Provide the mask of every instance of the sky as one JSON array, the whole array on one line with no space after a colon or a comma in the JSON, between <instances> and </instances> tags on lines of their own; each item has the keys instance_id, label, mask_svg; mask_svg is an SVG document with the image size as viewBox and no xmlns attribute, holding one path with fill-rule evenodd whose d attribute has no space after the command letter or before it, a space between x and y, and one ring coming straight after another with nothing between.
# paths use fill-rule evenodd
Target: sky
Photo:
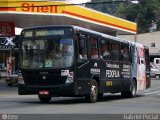
<instances>
[{"instance_id":1,"label":"sky","mask_svg":"<svg viewBox=\"0 0 160 120\"><path fill-rule=\"evenodd\" d=\"M132 0L131 2L136 4L137 3L139 2L136 0Z\"/></svg>"},{"instance_id":2,"label":"sky","mask_svg":"<svg viewBox=\"0 0 160 120\"><path fill-rule=\"evenodd\" d=\"M64 0L66 1L77 4L89 2L92 0Z\"/></svg>"}]
</instances>

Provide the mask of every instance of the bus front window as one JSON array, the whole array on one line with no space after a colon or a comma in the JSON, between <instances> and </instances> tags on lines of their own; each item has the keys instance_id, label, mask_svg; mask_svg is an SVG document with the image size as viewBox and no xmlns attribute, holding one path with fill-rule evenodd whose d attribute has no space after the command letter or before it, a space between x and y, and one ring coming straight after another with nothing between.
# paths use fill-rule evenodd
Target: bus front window
<instances>
[{"instance_id":1,"label":"bus front window","mask_svg":"<svg viewBox=\"0 0 160 120\"><path fill-rule=\"evenodd\" d=\"M22 69L23 68L30 68L34 69L45 68L51 68L51 69L68 67L72 65L73 61L74 50L73 49L73 40L68 38L48 38L50 39L30 40L26 40L22 42L21 62Z\"/></svg>"}]
</instances>

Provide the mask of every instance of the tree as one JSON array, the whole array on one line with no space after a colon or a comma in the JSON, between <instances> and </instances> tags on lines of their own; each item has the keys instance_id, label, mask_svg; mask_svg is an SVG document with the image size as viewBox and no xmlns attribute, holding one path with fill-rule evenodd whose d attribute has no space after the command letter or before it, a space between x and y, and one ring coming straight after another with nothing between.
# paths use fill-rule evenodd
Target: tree
<instances>
[{"instance_id":1,"label":"tree","mask_svg":"<svg viewBox=\"0 0 160 120\"><path fill-rule=\"evenodd\" d=\"M157 28L159 31L160 27L160 1L158 0L142 0L144 1L140 1L139 4L135 4L125 3L120 4L117 8L117 11L115 13L116 16L129 20L133 22L137 22L138 28L138 33L141 33L148 32L148 31L154 21L155 24L157 24ZM124 7L125 6L127 7Z\"/></svg>"},{"instance_id":2,"label":"tree","mask_svg":"<svg viewBox=\"0 0 160 120\"><path fill-rule=\"evenodd\" d=\"M116 6L119 4L116 2L111 1L113 0L97 0L99 1L95 0L92 0L90 4L86 4L86 7L88 7L96 10L102 12L109 14L113 14L111 15L115 14L116 9L115 5Z\"/></svg>"},{"instance_id":3,"label":"tree","mask_svg":"<svg viewBox=\"0 0 160 120\"><path fill-rule=\"evenodd\" d=\"M133 22L136 22L138 26L138 33L142 33L150 31L149 30L149 29L153 23L157 24L157 30L160 30L160 0L139 0L139 2L138 4L134 4L128 1L131 1L129 0L109 0L92 0L91 4L88 4L85 6L102 12L116 16Z\"/></svg>"}]
</instances>

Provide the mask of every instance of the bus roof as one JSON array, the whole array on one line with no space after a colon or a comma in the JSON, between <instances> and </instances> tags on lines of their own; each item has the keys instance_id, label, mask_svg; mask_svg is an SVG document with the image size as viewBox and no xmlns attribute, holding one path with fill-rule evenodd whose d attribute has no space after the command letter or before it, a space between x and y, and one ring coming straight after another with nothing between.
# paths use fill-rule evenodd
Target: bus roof
<instances>
[{"instance_id":1,"label":"bus roof","mask_svg":"<svg viewBox=\"0 0 160 120\"><path fill-rule=\"evenodd\" d=\"M123 38L116 37L106 34L102 33L92 30L77 26L73 25L46 25L48 26L43 26L29 27L22 30L22 32L25 31L39 29L45 29L49 28L58 27L69 28L67 27L72 28L77 31L82 31L97 35L100 37L104 38L113 39L113 40L125 43L130 43L134 44L135 43L128 41L130 40L121 39ZM138 44L137 42L136 44Z\"/></svg>"}]
</instances>

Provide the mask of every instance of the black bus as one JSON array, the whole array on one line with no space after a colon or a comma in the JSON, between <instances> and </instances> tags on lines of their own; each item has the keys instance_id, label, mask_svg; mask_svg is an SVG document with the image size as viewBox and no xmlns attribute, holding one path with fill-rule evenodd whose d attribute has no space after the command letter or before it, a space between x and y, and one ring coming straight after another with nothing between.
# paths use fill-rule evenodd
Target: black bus
<instances>
[{"instance_id":1,"label":"black bus","mask_svg":"<svg viewBox=\"0 0 160 120\"><path fill-rule=\"evenodd\" d=\"M97 99L102 97L104 93L118 93L120 92L122 96L129 97L136 97L136 90L143 90L150 87L150 80L149 51L147 47L140 44L135 43L131 42L115 37L111 36L87 29L76 26L68 25L59 25L55 26L43 26L24 29L21 33L20 44L20 60L19 64L20 70L18 87L18 91L19 95L26 95L37 94L41 102L49 102L53 96L84 96L87 101L93 103L97 101Z\"/></svg>"}]
</instances>

